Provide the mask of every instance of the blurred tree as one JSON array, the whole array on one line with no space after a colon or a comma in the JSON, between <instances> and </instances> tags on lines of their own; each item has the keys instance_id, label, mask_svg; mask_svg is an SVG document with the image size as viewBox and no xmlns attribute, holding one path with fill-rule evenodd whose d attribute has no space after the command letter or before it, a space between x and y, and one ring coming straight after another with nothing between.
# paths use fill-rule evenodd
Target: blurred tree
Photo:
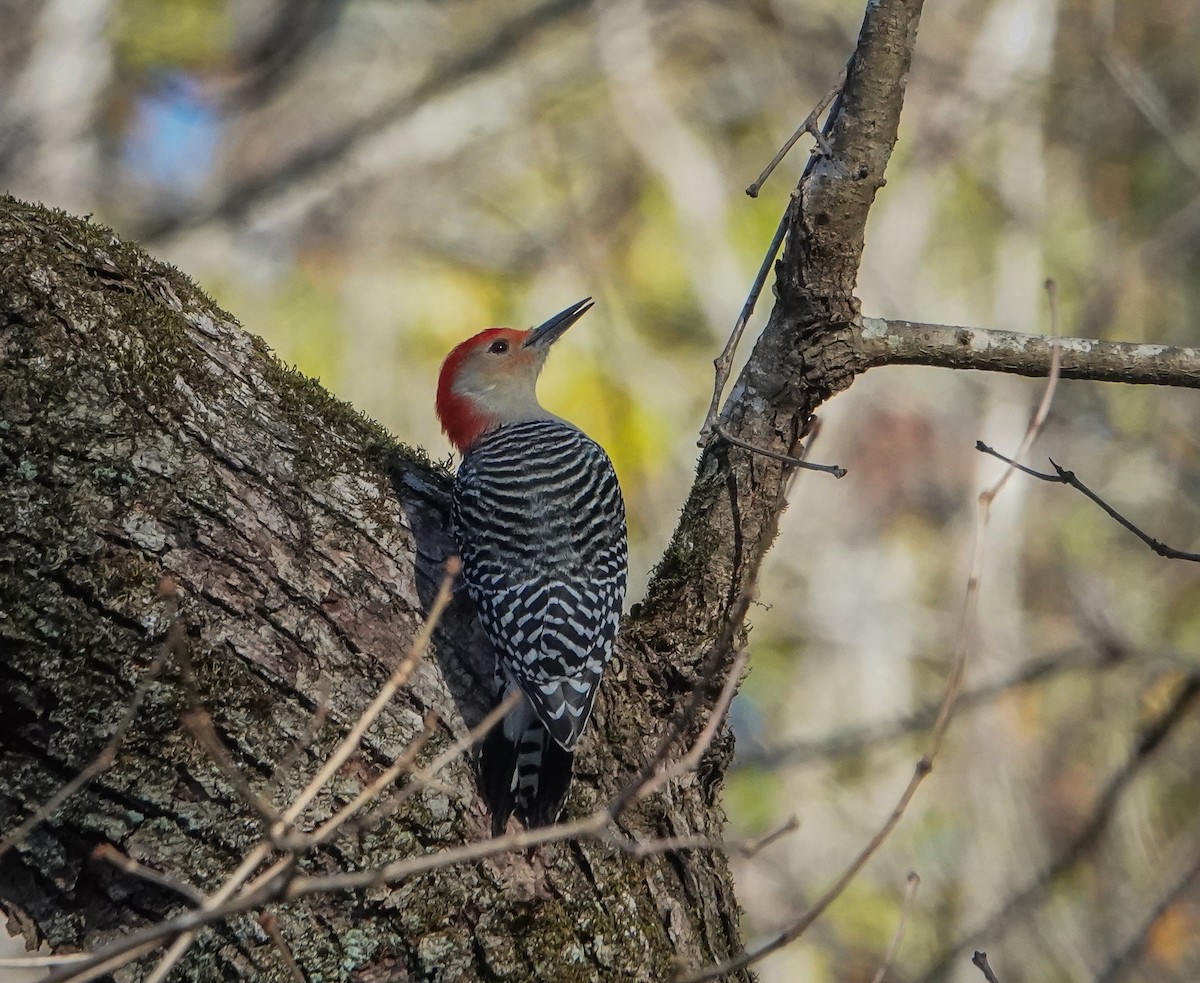
<instances>
[{"instance_id":1,"label":"blurred tree","mask_svg":"<svg viewBox=\"0 0 1200 983\"><path fill-rule=\"evenodd\" d=\"M565 299L596 292L612 324L578 336L592 350L561 373L548 397L611 446L629 494L640 575L661 555L684 484L708 357L776 223L770 195L733 210L734 174L754 174L796 114L829 86L851 48L858 3L537 3L116 1L2 5L0 168L13 191L105 218L199 276L286 356L416 443L437 446L430 405L437 358L466 331L493 318L533 320ZM1002 980L1117 974L1194 978L1197 947L1174 946L1194 895L1196 783L1192 717L1106 801L1103 794L1196 662L1200 581L1191 569L1165 566L1066 490L1012 483L994 516L964 717L928 790L931 799L807 946L763 965L772 978L850 979L883 951L910 865L924 881L898 971L979 977L959 954L972 944L1018 952L1021 966L997 956ZM1195 343L1198 9L1190 2L959 0L930 11L912 76L906 138L870 224L863 262L838 289L875 314L1029 330L1038 322L1039 282L1052 270L1072 333L1171 344ZM837 872L891 806L888 786L913 752L903 736L927 727L951 646L972 489L992 465L972 458L973 439L1014 447L1034 396L1017 381L914 369L866 376L829 408L820 453L851 468L834 490L806 478L764 578L752 674L739 710L749 768L731 773L734 830L803 811L805 833L735 867L750 934L775 926ZM1190 395L1064 383L1043 438L1050 451L1177 546L1195 542L1200 419ZM192 175L163 171L150 187L135 143L166 77L178 80L220 140L213 157L175 157ZM799 315L784 301L762 355L794 368ZM750 439L785 448L804 422L803 399L779 428L752 420ZM749 542L765 519L773 476L752 471ZM749 563L745 554L698 589L713 596ZM803 370L817 399L825 364L804 348ZM678 605L679 643L709 631ZM1105 821L1089 851L1069 851L1097 814Z\"/></svg>"}]
</instances>

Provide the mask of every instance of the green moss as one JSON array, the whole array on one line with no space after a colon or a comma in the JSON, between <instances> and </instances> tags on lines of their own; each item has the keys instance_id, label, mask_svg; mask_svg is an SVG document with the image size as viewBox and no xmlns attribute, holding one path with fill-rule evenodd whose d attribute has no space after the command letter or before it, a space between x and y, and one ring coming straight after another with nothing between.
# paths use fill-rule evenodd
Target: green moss
<instances>
[{"instance_id":1,"label":"green moss","mask_svg":"<svg viewBox=\"0 0 1200 983\"><path fill-rule=\"evenodd\" d=\"M710 524L710 512L719 488L714 482L703 482L699 476L683 509L671 540L659 561L652 570L645 600L631 616L629 628L634 630L637 622L654 620L661 612L662 605L677 605L681 593L687 588L703 582L708 570L708 565L721 544L720 538ZM705 458L701 458L700 467L703 471Z\"/></svg>"}]
</instances>

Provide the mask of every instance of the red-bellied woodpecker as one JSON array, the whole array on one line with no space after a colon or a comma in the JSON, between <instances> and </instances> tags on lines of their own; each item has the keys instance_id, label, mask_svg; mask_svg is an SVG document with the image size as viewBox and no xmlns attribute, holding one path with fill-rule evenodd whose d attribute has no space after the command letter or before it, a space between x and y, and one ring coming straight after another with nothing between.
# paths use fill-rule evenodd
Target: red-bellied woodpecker
<instances>
[{"instance_id":1,"label":"red-bellied woodpecker","mask_svg":"<svg viewBox=\"0 0 1200 983\"><path fill-rule=\"evenodd\" d=\"M480 786L493 816L493 833L502 833L513 810L530 827L555 822L569 786L574 750L591 713L603 671L613 652L626 586L627 554L624 506L615 472L605 451L577 428L545 410L536 399L536 382L551 345L592 306L590 298L569 307L531 331L489 328L457 346L444 361L438 383L437 410L444 431L463 455L455 487L453 520L466 586L496 656L499 698L516 688L524 698L486 738L480 751Z\"/></svg>"}]
</instances>

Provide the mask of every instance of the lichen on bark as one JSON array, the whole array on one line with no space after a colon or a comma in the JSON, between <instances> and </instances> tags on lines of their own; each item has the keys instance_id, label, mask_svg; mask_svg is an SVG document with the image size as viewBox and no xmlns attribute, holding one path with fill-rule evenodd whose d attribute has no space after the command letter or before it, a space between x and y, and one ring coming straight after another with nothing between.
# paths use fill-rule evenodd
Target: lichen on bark
<instances>
[{"instance_id":1,"label":"lichen on bark","mask_svg":"<svg viewBox=\"0 0 1200 983\"><path fill-rule=\"evenodd\" d=\"M204 892L213 890L263 832L258 818L179 722L187 709L203 705L248 782L289 802L406 652L419 626L449 547L445 529L449 475L285 365L183 277L97 225L6 198L0 202L0 672L0 834L19 823L96 756L179 618L185 639L147 690L115 763L0 859L0 902L31 943L78 950L185 909L187 900L97 861L92 851L105 843ZM357 894L306 899L273 910L297 960L312 980L666 978L675 959L697 965L737 947L736 910L727 865L716 850L636 860L596 844L566 844L430 874ZM470 611L459 600L438 630L436 648L369 733L363 751L313 804L308 822L327 817L408 745L431 710L441 722L421 761L446 748L485 703ZM394 817L306 856L301 868L315 872L356 869L486 836L488 826L466 761L459 761ZM641 725L671 700L641 652L624 649L582 754L572 812L590 809L640 765L657 732ZM247 914L202 933L173 979L290 978L257 919ZM647 836L720 831L722 817L711 795L677 794L623 817L626 832ZM320 706L330 718L295 768L274 774Z\"/></svg>"}]
</instances>

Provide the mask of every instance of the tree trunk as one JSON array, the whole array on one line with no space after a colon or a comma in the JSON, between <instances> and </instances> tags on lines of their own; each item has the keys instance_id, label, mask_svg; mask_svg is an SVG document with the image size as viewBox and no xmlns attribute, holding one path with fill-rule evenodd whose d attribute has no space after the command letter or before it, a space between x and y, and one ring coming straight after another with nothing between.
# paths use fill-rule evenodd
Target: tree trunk
<instances>
[{"instance_id":1,"label":"tree trunk","mask_svg":"<svg viewBox=\"0 0 1200 983\"><path fill-rule=\"evenodd\" d=\"M169 656L145 690L116 762L0 857L0 899L27 938L60 949L88 948L196 905L189 888L211 894L265 833L258 812L179 722L190 708L205 707L242 777L277 804L291 802L409 649L442 574L450 476L283 365L182 276L94 225L7 199L0 206L0 831L17 827L97 756L158 659ZM307 980L668 979L675 965L707 965L741 950L730 871L719 849L691 849L637 858L590 839L433 871L389 886L306 898L273 911ZM854 284L867 213L894 143L921 3L917 0L872 2L827 131L829 153L809 170L788 216L776 311L727 402L721 425L731 437L790 453L818 404L866 368ZM644 601L632 608L578 761L568 814L587 815L640 770L717 655L723 677L755 573L772 540L790 467L717 438L703 452L693 493ZM468 605L456 601L439 627L435 648L369 733L362 752L306 812L309 828L352 797L416 738L431 710L440 721L420 760L428 761L480 718L492 681ZM385 822L306 855L302 872L357 870L487 837L488 829L467 760L459 760ZM639 838L720 837L719 788L733 745L721 730L695 771L620 815L621 832ZM172 979L294 978L258 921L243 913L202 932ZM106 844L186 885L156 886L93 857ZM717 687L706 684L674 755L704 727ZM329 719L310 745L301 738L324 712Z\"/></svg>"},{"instance_id":2,"label":"tree trunk","mask_svg":"<svg viewBox=\"0 0 1200 983\"><path fill-rule=\"evenodd\" d=\"M243 776L264 795L272 778L276 804L290 802L409 649L442 572L450 475L279 362L183 277L97 226L6 198L0 205L0 799L0 834L15 827L97 756L178 620L185 636L147 690L115 763L0 858L0 900L30 942L45 941L56 951L86 948L189 907L195 902L94 858L105 843L191 887L211 893L263 833L258 815L179 722L192 705L205 707ZM274 911L296 961L309 980L666 979L675 959L696 966L737 950L737 907L723 854L705 849L637 859L585 841L435 871L390 887L303 899ZM420 760L427 761L478 719L490 693L491 665L481 665L468 604L455 602L437 634L435 650L389 706L355 758L306 814L309 823L327 817L408 746L432 710L441 722ZM590 811L643 763L688 677L673 670L673 641L644 621L632 637L656 637L655 651L624 644L579 758L570 813ZM488 823L464 758L376 828L337 840L302 863L311 872L361 869L488 836ZM253 917L242 915L202 932L172 979L290 979L279 952ZM620 821L637 836L721 835L715 788L731 743L722 737L710 751L709 780L674 785ZM275 775L323 706L329 719L295 765ZM137 965L116 978L140 979Z\"/></svg>"}]
</instances>

